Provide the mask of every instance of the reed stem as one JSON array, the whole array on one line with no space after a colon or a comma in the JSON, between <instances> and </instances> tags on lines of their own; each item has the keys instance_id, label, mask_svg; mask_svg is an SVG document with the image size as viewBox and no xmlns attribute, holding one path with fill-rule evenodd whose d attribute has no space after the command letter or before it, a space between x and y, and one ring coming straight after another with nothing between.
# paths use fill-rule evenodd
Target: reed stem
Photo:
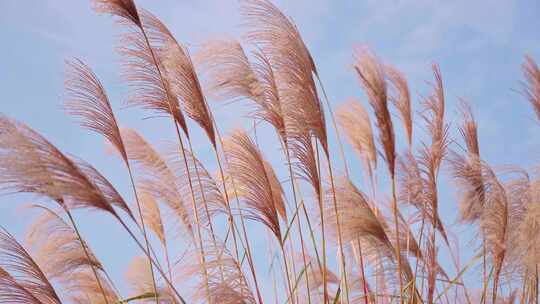
<instances>
[{"instance_id":1,"label":"reed stem","mask_svg":"<svg viewBox=\"0 0 540 304\"><path fill-rule=\"evenodd\" d=\"M88 260L89 264L90 267L96 279L98 286L106 304L109 304L109 301L101 282L94 264L92 258L91 258L85 243L82 238L75 221L71 213L63 203L61 205L68 216L69 219L72 225L83 250Z\"/></svg>"}]
</instances>

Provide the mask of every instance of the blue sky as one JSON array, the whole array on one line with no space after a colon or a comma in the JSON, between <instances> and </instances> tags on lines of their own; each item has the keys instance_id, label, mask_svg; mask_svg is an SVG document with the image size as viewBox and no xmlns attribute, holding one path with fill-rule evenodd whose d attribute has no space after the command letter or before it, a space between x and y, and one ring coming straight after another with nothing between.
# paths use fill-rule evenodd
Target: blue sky
<instances>
[{"instance_id":1,"label":"blue sky","mask_svg":"<svg viewBox=\"0 0 540 304\"><path fill-rule=\"evenodd\" d=\"M316 62L333 106L352 96L365 100L352 69L352 49L356 45L368 46L385 62L392 64L404 72L409 80L416 112L420 96L430 93L426 81L432 80L430 66L434 61L440 65L446 90L448 119L455 119L458 97L463 97L472 104L478 122L482 155L490 163L496 165L512 163L532 168L540 151L539 126L527 102L518 92L522 78L520 66L526 53L540 62L540 40L538 35L540 3L534 0L518 1L358 0L352 1L308 0L274 1L295 20ZM119 75L119 59L115 51L119 30L110 17L95 14L87 0L54 0L32 1L2 0L0 4L0 32L3 42L0 51L0 112L25 122L39 131L64 150L91 162L115 183L127 199L131 199L127 177L118 160L106 154L102 139L81 129L62 110L64 59L78 57L93 67L107 89L122 125L137 128L153 140L172 138L173 131L168 120L144 119L145 113L132 109L122 109L127 90ZM223 35L239 37L243 31L237 1L140 0L136 4L149 10L164 21L180 41L194 49L206 39ZM115 278L120 279L135 248L112 220L101 214L79 213L84 231ZM32 198L2 197L0 205L0 223L21 237L27 223L16 207ZM222 131L234 126L247 125L241 118L243 107L212 104ZM455 195L443 186L441 207L444 221L449 225L455 222ZM279 151L271 134L263 129L259 139L271 160L280 165L281 160L270 157ZM214 164L207 142L202 133L196 131L194 140L200 158ZM348 146L347 152L353 171L361 169ZM397 134L403 144L404 135L396 116ZM331 144L337 155L333 132L329 126ZM267 236L261 235L256 242L262 244ZM416 134L423 134L422 126L416 126Z\"/></svg>"}]
</instances>

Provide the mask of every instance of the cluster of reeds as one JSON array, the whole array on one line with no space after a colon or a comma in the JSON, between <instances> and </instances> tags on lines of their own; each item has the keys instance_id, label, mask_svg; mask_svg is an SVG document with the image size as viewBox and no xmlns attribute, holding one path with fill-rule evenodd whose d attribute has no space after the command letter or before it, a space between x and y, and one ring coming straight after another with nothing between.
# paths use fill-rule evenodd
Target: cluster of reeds
<instances>
[{"instance_id":1,"label":"cluster of reeds","mask_svg":"<svg viewBox=\"0 0 540 304\"><path fill-rule=\"evenodd\" d=\"M2 115L0 119L0 189L5 193L31 193L42 203L31 206L42 215L30 225L25 247L3 228L0 232L0 303L32 303L36 304L89 303L276 303L538 303L540 250L540 179L515 166L496 170L482 160L475 118L468 104L461 102L460 139L450 139L445 110L446 104L443 78L438 65L434 65L430 91L415 110L405 75L363 48L354 51L354 70L372 111L351 97L333 113L314 61L295 24L268 0L241 0L247 32L243 40L225 39L208 41L192 55L153 14L138 7L133 0L94 0L95 11L112 15L124 30L119 50L123 63L125 79L132 92L127 103L168 118L178 137L164 149L157 149L135 130L120 128L103 85L87 64L77 59L67 62L65 109L84 127L105 137L126 167L135 201L129 205L104 175L86 161L64 153L27 125ZM130 265L126 278L131 294L122 294L84 239L75 219L82 208L112 215L137 245L141 254ZM241 101L250 106L254 125L265 123L272 127L281 146L287 177L280 177L257 143L255 129L237 129L222 136L208 101ZM439 212L439 172L446 169L455 180L454 188L459 195L460 221L476 230L479 247L470 261L463 265ZM523 92L540 120L540 70L531 57L525 58ZM207 171L191 141L187 119L203 130L214 153L217 173ZM273 236L267 248L253 248L252 243L257 236L246 229L248 220L259 223ZM364 166L348 167L339 135L345 136ZM392 112L398 113L406 139L406 147L397 146ZM338 140L337 150L330 148L326 121L328 113ZM256 265L253 257L269 249L274 258L265 265ZM415 139L413 121L427 129L427 140ZM260 279L270 267L274 286L263 286ZM338 150L343 173L337 171L332 156ZM350 172L357 172L366 179L354 181ZM273 290L274 300L264 298L265 290ZM466 274L477 282L463 283ZM448 261L440 263L441 251Z\"/></svg>"}]
</instances>

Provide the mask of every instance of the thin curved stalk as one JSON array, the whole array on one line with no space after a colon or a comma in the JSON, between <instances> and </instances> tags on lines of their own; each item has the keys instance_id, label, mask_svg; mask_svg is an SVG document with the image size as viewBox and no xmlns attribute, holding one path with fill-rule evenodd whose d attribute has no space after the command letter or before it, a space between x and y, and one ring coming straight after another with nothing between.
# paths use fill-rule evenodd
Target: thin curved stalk
<instances>
[{"instance_id":1,"label":"thin curved stalk","mask_svg":"<svg viewBox=\"0 0 540 304\"><path fill-rule=\"evenodd\" d=\"M209 290L208 283L208 276L206 268L205 254L202 242L202 237L201 230L198 213L196 208L195 197L192 183L186 156L185 151L184 144L180 132L179 128L173 116L173 121L178 139L180 144L181 151L185 166L190 189L192 200L192 206L193 210L196 220L198 239L200 248L200 256L201 262L203 266L203 272L205 283L205 288L207 299L210 304ZM145 30L144 31L144 27L140 27L144 38L150 52L155 66L157 71L160 78L161 83L165 84L166 82L161 69L159 62L151 45ZM171 104L170 99L167 103L171 114L174 113ZM168 99L170 95L168 87L164 85L164 89L166 90L166 95Z\"/></svg>"},{"instance_id":2,"label":"thin curved stalk","mask_svg":"<svg viewBox=\"0 0 540 304\"><path fill-rule=\"evenodd\" d=\"M323 280L323 287L324 303L329 303L327 277L326 265L327 267L326 249L325 224L324 217L324 210L322 198L322 193L318 193L318 201L320 214L321 224L322 249L322 260L323 266L322 270ZM318 143L319 142L315 141L316 149L315 148L316 153L317 167L319 178L319 188L322 190L321 170L319 152Z\"/></svg>"},{"instance_id":3,"label":"thin curved stalk","mask_svg":"<svg viewBox=\"0 0 540 304\"><path fill-rule=\"evenodd\" d=\"M203 202L204 209L209 222L209 227L213 243L216 248L217 248L217 242L212 222L211 216L209 212L205 192L203 188L198 167L195 157L191 140L188 136L187 138L188 144L192 158L193 164L194 166L197 179L201 193L201 195ZM224 280L223 270L223 266L221 265L219 266L220 270L220 275L222 280ZM186 171L190 171L189 170L186 166Z\"/></svg>"},{"instance_id":4,"label":"thin curved stalk","mask_svg":"<svg viewBox=\"0 0 540 304\"><path fill-rule=\"evenodd\" d=\"M141 222L141 226L144 238L147 251L150 251L149 241L148 240L146 228L143 217L138 195L130 166L127 162L127 167L132 187L135 197L137 208L138 208L139 218ZM159 298L158 291L152 264L150 257L149 259L149 266L151 274L155 300L156 304L160 303L159 302Z\"/></svg>"},{"instance_id":5,"label":"thin curved stalk","mask_svg":"<svg viewBox=\"0 0 540 304\"><path fill-rule=\"evenodd\" d=\"M289 292L289 299L290 297L292 303L295 303L294 298L293 292L292 290L290 276L288 266L285 249L285 246L282 240L279 240L283 260L285 271L287 283L287 287Z\"/></svg>"},{"instance_id":6,"label":"thin curved stalk","mask_svg":"<svg viewBox=\"0 0 540 304\"><path fill-rule=\"evenodd\" d=\"M226 208L228 217L229 226L234 228L231 229L233 239L235 255L237 260L239 260L238 243L236 233L236 229L234 229L235 223L231 208L230 207L230 200L227 188L225 181L225 177L218 150L214 146L214 152L217 162L221 179L223 182L222 184L225 197Z\"/></svg>"},{"instance_id":7,"label":"thin curved stalk","mask_svg":"<svg viewBox=\"0 0 540 304\"><path fill-rule=\"evenodd\" d=\"M96 279L96 281L104 299L106 304L109 304L109 302L101 282L97 273L97 271L91 260L91 257L81 236L77 226L71 213L63 204L61 204L69 219L72 225L83 250L89 262L89 265Z\"/></svg>"},{"instance_id":8,"label":"thin curved stalk","mask_svg":"<svg viewBox=\"0 0 540 304\"><path fill-rule=\"evenodd\" d=\"M403 281L401 271L401 254L399 237L400 237L397 207L396 188L395 176L392 174L391 178L392 186L392 209L394 217L395 230L396 236L396 244L395 249L397 261L399 283L400 303L403 303Z\"/></svg>"},{"instance_id":9,"label":"thin curved stalk","mask_svg":"<svg viewBox=\"0 0 540 304\"><path fill-rule=\"evenodd\" d=\"M296 210L299 208L298 204L296 187L295 186L295 179L290 158L290 154L287 143L282 139L279 141L284 149L287 161L288 168L291 181L291 186L293 193L293 199ZM297 216L297 227L299 234L301 246L303 262L304 269L308 270L307 269L307 260L302 230L301 227L301 223L300 216ZM306 285L307 291L308 303L311 303L310 286L309 281L309 277L310 276L306 275ZM306 215L307 217L307 212Z\"/></svg>"},{"instance_id":10,"label":"thin curved stalk","mask_svg":"<svg viewBox=\"0 0 540 304\"><path fill-rule=\"evenodd\" d=\"M344 149L340 134L334 114L325 90L319 75L315 75L319 83L325 99L325 102L329 111L332 122L333 127L335 131L339 149L340 149L340 155L342 159L346 176L349 177L349 170L344 151Z\"/></svg>"},{"instance_id":11,"label":"thin curved stalk","mask_svg":"<svg viewBox=\"0 0 540 304\"><path fill-rule=\"evenodd\" d=\"M259 303L263 304L263 302L252 258L251 250L246 228L244 218L238 197L237 189L236 184L233 177L231 175L231 182L232 182L235 199L239 212L242 229L242 232L246 241L245 249L247 254L248 263L254 280L257 295ZM224 187L225 189L225 180L223 168L217 151L217 147L214 147L218 164ZM224 146L223 140L220 133L218 129L214 117L210 112L210 117L214 125L217 137L221 146ZM234 229L234 221L232 217L232 212L227 201L227 209L230 214L232 223ZM227 153L223 153L224 155L225 163L228 167Z\"/></svg>"},{"instance_id":12,"label":"thin curved stalk","mask_svg":"<svg viewBox=\"0 0 540 304\"><path fill-rule=\"evenodd\" d=\"M335 187L333 174L332 167L330 161L329 156L327 159L328 163L328 167L330 180L332 189L332 196L338 232L338 240L340 253L341 259L340 257L345 287L345 296L348 304L349 302L349 289L347 276L346 271L346 265L343 244L341 228L337 204L337 201L335 193Z\"/></svg>"},{"instance_id":13,"label":"thin curved stalk","mask_svg":"<svg viewBox=\"0 0 540 304\"><path fill-rule=\"evenodd\" d=\"M358 239L356 241L356 245L358 249L358 253L361 271L361 277L363 285L363 289L365 296L364 300L365 304L368 304L368 299L369 295L368 290L366 283L366 277L364 265L362 250L361 245Z\"/></svg>"},{"instance_id":14,"label":"thin curved stalk","mask_svg":"<svg viewBox=\"0 0 540 304\"><path fill-rule=\"evenodd\" d=\"M116 217L116 218L124 229L125 229L138 246L154 265L169 287L170 287L181 302L183 304L187 304L184 299L177 290L172 283L171 280L168 279L166 274L156 261L152 258L150 252L145 249L144 247L136 237L129 227L126 224L120 217Z\"/></svg>"},{"instance_id":15,"label":"thin curved stalk","mask_svg":"<svg viewBox=\"0 0 540 304\"><path fill-rule=\"evenodd\" d=\"M179 140L185 167L186 169L187 177L192 199L191 198L193 212L194 212L197 229L197 233L199 245L200 257L203 269L203 274L205 282L205 290L207 298L209 303L211 303L210 299L210 295L208 283L208 273L206 267L206 259L202 236L200 220L195 200L195 195L192 183L186 156L184 144L177 124L174 122L176 128L177 134Z\"/></svg>"}]
</instances>

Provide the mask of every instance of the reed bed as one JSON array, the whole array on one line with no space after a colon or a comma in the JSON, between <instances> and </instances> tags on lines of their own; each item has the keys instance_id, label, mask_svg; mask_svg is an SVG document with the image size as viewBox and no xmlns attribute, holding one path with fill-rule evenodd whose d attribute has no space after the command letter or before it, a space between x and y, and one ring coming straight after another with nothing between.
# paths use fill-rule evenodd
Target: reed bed
<instances>
[{"instance_id":1,"label":"reed bed","mask_svg":"<svg viewBox=\"0 0 540 304\"><path fill-rule=\"evenodd\" d=\"M405 75L363 47L351 52L352 71L367 99L363 102L351 97L333 110L315 63L295 23L268 0L240 0L245 32L241 40L231 38L213 39L191 50L175 38L163 22L131 0L93 0L96 13L113 16L123 33L118 48L122 63L122 73L130 93L126 104L169 121L176 137L166 145L155 146L134 129L120 127L105 88L90 66L78 59L66 61L65 110L85 128L104 137L126 171L135 202L129 204L110 181L88 162L66 153L29 126L2 114L0 118L0 189L4 194L23 193L35 195L36 203L29 208L40 215L30 223L25 241L17 240L4 227L0 231L0 303L60 304L175 303L253 304L274 303L374 304L401 303L538 303L540 250L540 182L535 174L515 166L494 168L482 158L476 119L469 104L459 101L460 121L447 122L447 103L443 71L433 63L429 91L415 103ZM139 249L125 276L125 282L115 282L89 246L76 218L91 210L114 219ZM441 171L452 177L451 189L456 193L459 222L475 233L473 257L464 263L446 219L440 216ZM213 103L234 102L248 108L253 127L222 133L212 112ZM524 58L521 94L540 119L540 70L532 57ZM260 146L256 128L263 123L273 130L279 146L269 153ZM200 147L192 143L193 128L200 128L213 155L205 162L197 157ZM350 144L362 166L349 166L343 148ZM254 245L262 230L268 233L267 249ZM271 257L264 266L254 260L269 251ZM331 130L336 133L336 147L328 140ZM129 286L129 291L119 290L116 285ZM271 273L272 286L264 285ZM460 136L450 137L454 127ZM404 135L403 146L395 139Z\"/></svg>"}]
</instances>

